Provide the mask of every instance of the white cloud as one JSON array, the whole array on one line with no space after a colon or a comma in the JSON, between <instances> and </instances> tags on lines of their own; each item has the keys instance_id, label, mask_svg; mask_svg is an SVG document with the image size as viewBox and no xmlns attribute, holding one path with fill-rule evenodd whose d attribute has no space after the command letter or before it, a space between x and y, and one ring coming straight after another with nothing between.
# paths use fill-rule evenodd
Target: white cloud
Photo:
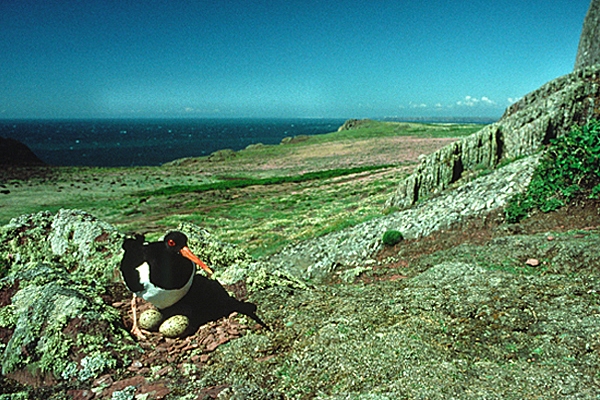
<instances>
[{"instance_id":1,"label":"white cloud","mask_svg":"<svg viewBox=\"0 0 600 400\"><path fill-rule=\"evenodd\" d=\"M487 97L483 96L481 99L481 103L482 102L489 105L495 105L496 103Z\"/></svg>"},{"instance_id":2,"label":"white cloud","mask_svg":"<svg viewBox=\"0 0 600 400\"><path fill-rule=\"evenodd\" d=\"M423 103L416 103L410 102L409 105L412 108L427 108L427 104Z\"/></svg>"},{"instance_id":3,"label":"white cloud","mask_svg":"<svg viewBox=\"0 0 600 400\"><path fill-rule=\"evenodd\" d=\"M521 97L514 98L510 97L507 100L509 104L512 104L517 102L523 98Z\"/></svg>"},{"instance_id":4,"label":"white cloud","mask_svg":"<svg viewBox=\"0 0 600 400\"><path fill-rule=\"evenodd\" d=\"M487 106L492 106L496 105L496 102L485 96L478 98L467 95L463 100L460 100L455 103L459 106L463 106L472 107L480 105Z\"/></svg>"}]
</instances>

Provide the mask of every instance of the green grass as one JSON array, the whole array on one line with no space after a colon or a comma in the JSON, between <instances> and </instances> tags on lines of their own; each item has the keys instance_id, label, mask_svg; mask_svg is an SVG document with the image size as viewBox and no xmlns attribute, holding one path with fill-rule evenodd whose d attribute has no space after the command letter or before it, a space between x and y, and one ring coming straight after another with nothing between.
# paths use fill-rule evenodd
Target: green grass
<instances>
[{"instance_id":1,"label":"green grass","mask_svg":"<svg viewBox=\"0 0 600 400\"><path fill-rule=\"evenodd\" d=\"M165 187L157 190L149 191L143 191L136 194L141 197L154 196L168 196L183 193L196 193L215 190L226 190L253 186L280 185L286 183L297 183L315 180L329 179L337 177L369 171L373 171L393 167L392 165L374 165L352 168L325 170L306 173L298 175L286 176L279 176L264 178L236 178L228 177L220 181L198 185L178 185Z\"/></svg>"},{"instance_id":2,"label":"green grass","mask_svg":"<svg viewBox=\"0 0 600 400\"><path fill-rule=\"evenodd\" d=\"M311 238L342 229L381 215L383 206L390 193L403 176L392 170L377 173L384 179L374 179L369 172L362 173L362 177L371 179L356 182L353 178L343 183L337 178L288 184L283 188L278 185L256 188L250 191L242 189L232 189L219 193L185 193L169 196L168 201L179 206L178 212L156 222L162 226L172 226L181 221L188 221L204 227L213 233L229 242L243 246L257 257L271 254L287 244ZM146 205L141 214L154 213ZM164 204L163 200L156 204Z\"/></svg>"},{"instance_id":3,"label":"green grass","mask_svg":"<svg viewBox=\"0 0 600 400\"><path fill-rule=\"evenodd\" d=\"M545 273L547 269L547 266L542 264L536 267L531 266L521 263L516 260L507 259L502 261L501 263L491 263L483 261L479 264L488 269L494 271L501 271L506 272L512 275L533 275L537 276Z\"/></svg>"},{"instance_id":4,"label":"green grass","mask_svg":"<svg viewBox=\"0 0 600 400\"><path fill-rule=\"evenodd\" d=\"M306 143L310 143L310 141L326 142L344 139L369 139L386 137L409 136L414 136L426 138L450 138L467 136L480 130L485 125L479 124L441 124L435 123L431 124L402 122L392 122L366 121L357 129L334 132L323 135L313 136Z\"/></svg>"},{"instance_id":5,"label":"green grass","mask_svg":"<svg viewBox=\"0 0 600 400\"><path fill-rule=\"evenodd\" d=\"M56 211L61 208L82 209L116 226L124 232L143 232L152 240L186 220L207 229L220 240L237 244L259 257L273 253L287 244L326 234L383 215L385 202L416 163L416 155L412 161L397 155L409 147L416 154L431 152L445 143L440 141L426 143L397 140L407 136L422 138L458 138L479 130L482 125L397 123L369 121L359 129L311 136L302 141L279 145L255 146L234 153L224 160L214 161L207 157L179 160L160 167L112 168L56 168L49 174L25 178L3 177L0 170L0 180L12 192L0 198L0 223L7 223L11 217L43 210Z\"/></svg>"}]
</instances>

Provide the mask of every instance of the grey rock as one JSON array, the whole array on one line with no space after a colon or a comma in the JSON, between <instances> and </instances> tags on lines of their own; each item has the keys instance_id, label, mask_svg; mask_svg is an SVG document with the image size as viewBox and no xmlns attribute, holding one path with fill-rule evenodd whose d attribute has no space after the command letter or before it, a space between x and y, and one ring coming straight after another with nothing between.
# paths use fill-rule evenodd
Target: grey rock
<instances>
[{"instance_id":1,"label":"grey rock","mask_svg":"<svg viewBox=\"0 0 600 400\"><path fill-rule=\"evenodd\" d=\"M96 377L108 368L114 368L121 360L117 354L128 346L133 348L133 343L119 327L120 317L117 312L104 304L96 292L80 282L74 282L67 271L55 264L39 264L22 273L13 275L0 281L2 288L19 284L19 289L13 297L11 305L2 309L4 329L13 329L13 334L1 354L2 374L7 375L19 371L13 378L23 380L23 370L33 375L24 382L31 383L31 378L47 380L76 377L83 381ZM79 356L81 362L73 362L68 354Z\"/></svg>"},{"instance_id":2,"label":"grey rock","mask_svg":"<svg viewBox=\"0 0 600 400\"><path fill-rule=\"evenodd\" d=\"M0 344L0 362L3 374L26 384L37 386L64 380L88 381L124 362L123 356L137 347L127 332L123 329L120 316L116 309L104 303L101 296L116 278L114 272L120 260L122 237L114 227L84 212L75 210L61 210L56 214L45 212L15 218L0 229L0 258L6 262L6 276L0 280L0 328L11 333L7 344Z\"/></svg>"},{"instance_id":3,"label":"grey rock","mask_svg":"<svg viewBox=\"0 0 600 400\"><path fill-rule=\"evenodd\" d=\"M577 53L574 70L600 63L600 0L592 0L588 11L585 18Z\"/></svg>"},{"instance_id":4,"label":"grey rock","mask_svg":"<svg viewBox=\"0 0 600 400\"><path fill-rule=\"evenodd\" d=\"M399 230L406 239L421 238L470 217L480 216L504 206L510 197L525 190L537 165L539 156L533 155L514 162L492 171L486 175L475 177L453 189L427 199L410 208L389 214L343 230L297 244L288 246L265 261L269 266L268 271L282 270L297 278L318 281L329 278L331 274L363 266L373 262L372 257L383 246L382 241L383 234L390 229Z\"/></svg>"},{"instance_id":5,"label":"grey rock","mask_svg":"<svg viewBox=\"0 0 600 400\"><path fill-rule=\"evenodd\" d=\"M122 253L121 244L124 236L108 223L104 222L85 212L77 210L60 210L56 215L46 211L14 218L6 225L0 228L0 254L4 260L8 260L7 270L11 273L28 269L30 264L34 266L41 262L57 263L65 267L70 273L93 279L100 284L112 281L114 272L118 267L119 257L114 257Z\"/></svg>"}]
</instances>

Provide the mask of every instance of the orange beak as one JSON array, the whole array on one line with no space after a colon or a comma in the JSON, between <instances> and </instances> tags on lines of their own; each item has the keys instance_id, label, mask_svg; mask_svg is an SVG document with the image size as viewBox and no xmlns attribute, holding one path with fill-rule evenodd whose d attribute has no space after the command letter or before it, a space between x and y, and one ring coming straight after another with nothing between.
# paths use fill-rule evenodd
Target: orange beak
<instances>
[{"instance_id":1,"label":"orange beak","mask_svg":"<svg viewBox=\"0 0 600 400\"><path fill-rule=\"evenodd\" d=\"M213 275L213 271L202 261L194 254L191 251L186 245L185 247L184 247L180 250L180 254L186 258L190 260L199 266L206 271L209 275Z\"/></svg>"}]
</instances>

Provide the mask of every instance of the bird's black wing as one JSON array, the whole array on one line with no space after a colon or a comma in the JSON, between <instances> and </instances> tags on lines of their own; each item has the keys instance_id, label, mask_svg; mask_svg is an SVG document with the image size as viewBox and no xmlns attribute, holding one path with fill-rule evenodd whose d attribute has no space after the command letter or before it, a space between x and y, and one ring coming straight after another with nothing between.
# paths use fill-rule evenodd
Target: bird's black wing
<instances>
[{"instance_id":1,"label":"bird's black wing","mask_svg":"<svg viewBox=\"0 0 600 400\"><path fill-rule=\"evenodd\" d=\"M145 262L144 247L144 236L140 235L135 235L134 239L125 239L125 240L122 246L125 251L125 253L122 259L120 269L125 283L131 292L141 291L143 288L139 281L139 273L136 268Z\"/></svg>"}]
</instances>

